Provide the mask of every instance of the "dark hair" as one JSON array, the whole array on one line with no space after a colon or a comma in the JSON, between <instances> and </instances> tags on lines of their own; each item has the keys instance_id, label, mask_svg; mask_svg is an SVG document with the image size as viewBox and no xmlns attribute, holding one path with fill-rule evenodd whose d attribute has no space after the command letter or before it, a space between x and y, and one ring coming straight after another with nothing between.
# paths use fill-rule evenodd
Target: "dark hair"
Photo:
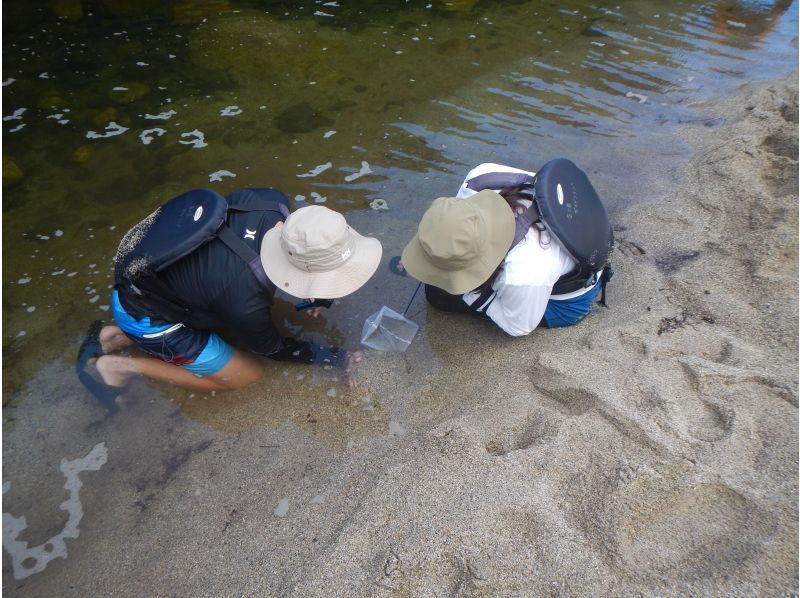
<instances>
[{"instance_id":1,"label":"dark hair","mask_svg":"<svg viewBox=\"0 0 800 598\"><path fill-rule=\"evenodd\" d=\"M532 192L528 185L515 185L517 186L505 187L497 191L506 201L513 213L515 215L527 207L522 202L523 200L532 201ZM481 294L490 289L502 270L504 257L489 278L476 288L474 292Z\"/></svg>"}]
</instances>

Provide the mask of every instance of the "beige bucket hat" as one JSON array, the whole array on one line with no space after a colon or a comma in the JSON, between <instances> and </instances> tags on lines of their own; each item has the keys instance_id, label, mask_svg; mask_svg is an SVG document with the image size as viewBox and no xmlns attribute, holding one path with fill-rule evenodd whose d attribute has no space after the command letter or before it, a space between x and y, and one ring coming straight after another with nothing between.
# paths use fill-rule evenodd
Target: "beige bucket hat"
<instances>
[{"instance_id":1,"label":"beige bucket hat","mask_svg":"<svg viewBox=\"0 0 800 598\"><path fill-rule=\"evenodd\" d=\"M404 268L414 277L423 282L440 288L452 294L461 294L471 291L487 280L510 249L515 234L515 222L513 212L503 197L491 190L484 190L466 199L444 197L435 199L420 221L417 234L405 247L401 258Z\"/></svg>"},{"instance_id":2,"label":"beige bucket hat","mask_svg":"<svg viewBox=\"0 0 800 598\"><path fill-rule=\"evenodd\" d=\"M280 289L297 298L331 299L347 296L365 284L378 268L383 249L378 239L362 236L350 227L342 215L323 206L309 206L301 208L290 214L283 225L272 228L265 235L260 252L261 263L269 279Z\"/></svg>"}]
</instances>

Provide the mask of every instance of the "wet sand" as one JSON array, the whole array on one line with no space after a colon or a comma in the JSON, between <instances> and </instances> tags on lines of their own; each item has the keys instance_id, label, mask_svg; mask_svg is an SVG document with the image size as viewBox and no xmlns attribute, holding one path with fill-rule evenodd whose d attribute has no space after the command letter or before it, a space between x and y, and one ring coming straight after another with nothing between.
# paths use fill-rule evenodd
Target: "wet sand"
<instances>
[{"instance_id":1,"label":"wet sand","mask_svg":"<svg viewBox=\"0 0 800 598\"><path fill-rule=\"evenodd\" d=\"M347 392L331 373L281 367L259 395L160 399L145 385L135 388L128 410L106 421L74 406L82 400L71 377L60 377L58 364L31 383L14 427L4 432L4 511L28 518L18 538L36 546L56 537L68 522L55 454L73 460L106 450L108 457L96 470L81 473L79 538L66 540L67 558L54 558L43 572L27 577L12 574L13 560L4 552L4 591L19 596L257 596L784 595L798 592L798 247L797 74L783 81L743 85L737 94L696 108L710 119L724 119L719 129L693 123L683 133L696 153L678 180L662 178L651 200L614 214L617 241L608 310L599 307L579 326L512 340L488 324L426 310L420 302L412 313L422 330L406 355L369 353L360 371L362 388ZM282 377L291 389L278 397Z\"/></svg>"}]
</instances>

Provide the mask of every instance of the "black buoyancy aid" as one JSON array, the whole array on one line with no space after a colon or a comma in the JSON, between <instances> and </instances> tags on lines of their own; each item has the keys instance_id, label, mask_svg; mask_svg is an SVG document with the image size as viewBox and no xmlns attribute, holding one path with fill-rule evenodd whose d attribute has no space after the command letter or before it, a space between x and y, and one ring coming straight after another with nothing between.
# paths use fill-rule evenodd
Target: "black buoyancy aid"
<instances>
[{"instance_id":1,"label":"black buoyancy aid","mask_svg":"<svg viewBox=\"0 0 800 598\"><path fill-rule=\"evenodd\" d=\"M121 242L115 258L115 288L150 313L163 319L202 328L205 321L214 316L197 309L186 308L159 277L158 273L212 240L217 238L244 261L264 292L274 293L274 286L264 272L259 255L227 225L230 211L244 212L277 211L284 220L289 214L285 196L275 189L244 189L225 197L208 189L195 189L174 198L130 229Z\"/></svg>"},{"instance_id":2,"label":"black buoyancy aid","mask_svg":"<svg viewBox=\"0 0 800 598\"><path fill-rule=\"evenodd\" d=\"M576 268L558 279L552 290L552 295L562 295L595 285L600 272L602 283L601 304L605 305L605 287L614 272L609 262L614 242L613 232L606 209L585 173L572 162L566 159L555 159L548 162L534 175L516 172L490 172L474 177L466 182L467 188L477 191L487 189L498 190L517 186L530 196L533 205L515 218L516 228L512 248L522 241L530 227L534 226L544 235L555 237L577 264Z\"/></svg>"}]
</instances>

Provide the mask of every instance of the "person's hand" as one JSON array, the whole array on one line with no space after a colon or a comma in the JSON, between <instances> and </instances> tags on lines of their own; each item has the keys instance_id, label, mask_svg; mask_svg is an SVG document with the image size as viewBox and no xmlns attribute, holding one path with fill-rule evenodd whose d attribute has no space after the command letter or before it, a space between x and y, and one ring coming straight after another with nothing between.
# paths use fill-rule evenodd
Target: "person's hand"
<instances>
[{"instance_id":1,"label":"person's hand","mask_svg":"<svg viewBox=\"0 0 800 598\"><path fill-rule=\"evenodd\" d=\"M344 370L347 378L348 384L351 388L357 388L357 381L355 375L356 366L363 358L363 353L360 351L350 351L345 359Z\"/></svg>"},{"instance_id":2,"label":"person's hand","mask_svg":"<svg viewBox=\"0 0 800 598\"><path fill-rule=\"evenodd\" d=\"M395 256L390 259L389 264L389 268L391 272L397 275L402 276L406 276L406 271L401 261L401 256Z\"/></svg>"},{"instance_id":3,"label":"person's hand","mask_svg":"<svg viewBox=\"0 0 800 598\"><path fill-rule=\"evenodd\" d=\"M320 315L322 307L311 307L306 310L306 313L310 316L314 318L318 317ZM315 298L310 298L309 297L308 302L312 304L315 302Z\"/></svg>"}]
</instances>

